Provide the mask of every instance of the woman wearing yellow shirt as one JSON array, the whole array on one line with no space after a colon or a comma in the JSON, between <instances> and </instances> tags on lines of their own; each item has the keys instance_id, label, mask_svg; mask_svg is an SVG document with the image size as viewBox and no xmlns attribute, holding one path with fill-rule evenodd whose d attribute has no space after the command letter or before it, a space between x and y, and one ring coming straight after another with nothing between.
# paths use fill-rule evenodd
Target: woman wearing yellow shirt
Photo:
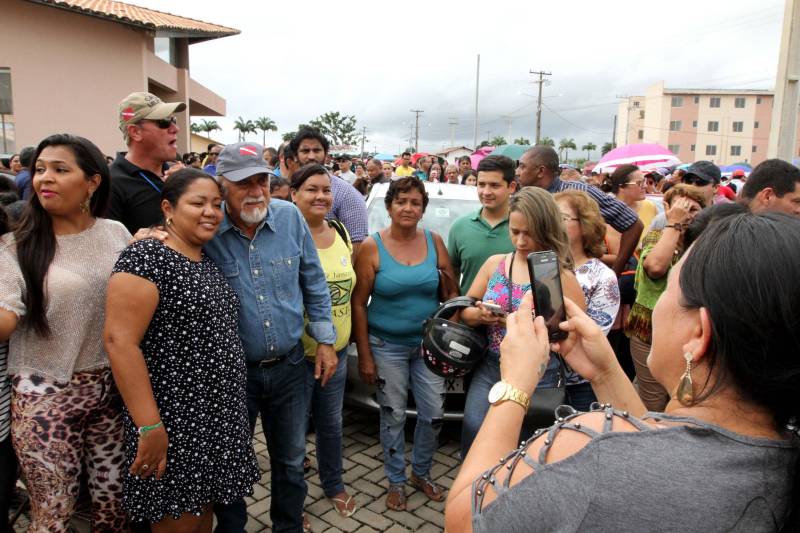
<instances>
[{"instance_id":1,"label":"woman wearing yellow shirt","mask_svg":"<svg viewBox=\"0 0 800 533\"><path fill-rule=\"evenodd\" d=\"M351 295L356 278L352 262L352 246L344 226L337 221L329 221L325 218L332 205L331 179L326 169L319 164L309 164L296 171L291 178L291 198L305 218L315 244L330 289L333 323L337 332L335 347L339 360L335 374L324 387L314 377L313 357L316 350L316 342L305 333L302 340L307 358L308 378L306 383L316 430L316 446L319 474L324 493L340 516L349 517L355 512L356 501L346 492L342 478L342 408L347 369L346 353L351 331Z\"/></svg>"},{"instance_id":2,"label":"woman wearing yellow shirt","mask_svg":"<svg viewBox=\"0 0 800 533\"><path fill-rule=\"evenodd\" d=\"M644 225L645 229L642 233L637 249L641 247L641 242L658 210L655 204L646 198L646 186L644 174L634 165L621 165L601 185L602 190L613 195L619 200L635 211ZM613 265L619 246L620 234L608 225L607 233L608 255L604 256L603 261L610 266Z\"/></svg>"}]
</instances>

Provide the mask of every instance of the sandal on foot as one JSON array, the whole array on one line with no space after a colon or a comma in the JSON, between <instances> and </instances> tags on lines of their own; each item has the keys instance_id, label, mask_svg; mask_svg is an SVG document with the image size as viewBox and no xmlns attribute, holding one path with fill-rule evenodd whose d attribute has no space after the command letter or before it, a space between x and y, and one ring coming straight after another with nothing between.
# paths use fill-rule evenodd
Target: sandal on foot
<instances>
[{"instance_id":1,"label":"sandal on foot","mask_svg":"<svg viewBox=\"0 0 800 533\"><path fill-rule=\"evenodd\" d=\"M385 502L386 507L391 510L398 511L406 511L406 497L404 487L403 485L397 485L391 484Z\"/></svg>"},{"instance_id":2,"label":"sandal on foot","mask_svg":"<svg viewBox=\"0 0 800 533\"><path fill-rule=\"evenodd\" d=\"M303 531L306 532L313 532L313 530L307 518L305 512L303 515Z\"/></svg>"},{"instance_id":3,"label":"sandal on foot","mask_svg":"<svg viewBox=\"0 0 800 533\"><path fill-rule=\"evenodd\" d=\"M444 488L434 482L429 475L423 476L418 476L412 472L409 482L411 486L423 492L430 500L439 502L444 500L445 496L444 492Z\"/></svg>"},{"instance_id":4,"label":"sandal on foot","mask_svg":"<svg viewBox=\"0 0 800 533\"><path fill-rule=\"evenodd\" d=\"M334 497L328 498L332 504L335 511L343 518L348 518L354 514L356 510L356 502L352 496L343 491Z\"/></svg>"}]
</instances>

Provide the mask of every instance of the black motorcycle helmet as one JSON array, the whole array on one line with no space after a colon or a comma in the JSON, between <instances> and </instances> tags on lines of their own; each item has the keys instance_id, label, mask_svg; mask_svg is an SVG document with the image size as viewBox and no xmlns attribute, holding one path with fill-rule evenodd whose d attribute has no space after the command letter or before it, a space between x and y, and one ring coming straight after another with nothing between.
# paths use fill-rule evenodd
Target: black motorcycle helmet
<instances>
[{"instance_id":1,"label":"black motorcycle helmet","mask_svg":"<svg viewBox=\"0 0 800 533\"><path fill-rule=\"evenodd\" d=\"M443 303L425 323L422 344L422 353L425 364L434 374L447 378L455 378L462 377L471 371L485 356L488 346L488 339L484 328L472 328L466 325L448 320L459 309L475 306L476 299L469 297L463 296L451 299Z\"/></svg>"}]
</instances>

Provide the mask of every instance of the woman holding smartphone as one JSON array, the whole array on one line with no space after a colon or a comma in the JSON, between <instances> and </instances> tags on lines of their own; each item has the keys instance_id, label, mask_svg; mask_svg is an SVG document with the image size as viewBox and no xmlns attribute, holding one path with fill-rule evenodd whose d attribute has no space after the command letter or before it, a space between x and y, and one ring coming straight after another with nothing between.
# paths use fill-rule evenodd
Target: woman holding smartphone
<instances>
[{"instance_id":1,"label":"woman holding smartphone","mask_svg":"<svg viewBox=\"0 0 800 533\"><path fill-rule=\"evenodd\" d=\"M461 320L471 327L486 326L490 343L487 356L473 372L465 406L462 434L462 457L465 457L489 408L488 393L491 388L500 378L500 343L505 335L505 314L516 311L524 293L531 288L527 259L528 253L552 250L558 258L561 270L561 284L564 295L577 302L584 302L583 293L572 271L573 264L566 232L562 220L562 215L551 194L541 188L526 187L510 199L509 228L510 237L515 249L512 253L491 256L480 269L467 295L480 300L477 306L462 311ZM557 362L554 358L538 387L543 388L554 387L558 378L556 367Z\"/></svg>"}]
</instances>

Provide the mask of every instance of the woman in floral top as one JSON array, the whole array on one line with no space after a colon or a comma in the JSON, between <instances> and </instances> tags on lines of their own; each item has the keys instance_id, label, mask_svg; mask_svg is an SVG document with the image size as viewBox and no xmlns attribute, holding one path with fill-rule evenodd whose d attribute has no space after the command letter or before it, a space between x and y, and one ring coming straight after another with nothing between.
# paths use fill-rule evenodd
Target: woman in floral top
<instances>
[{"instance_id":1,"label":"woman in floral top","mask_svg":"<svg viewBox=\"0 0 800 533\"><path fill-rule=\"evenodd\" d=\"M575 274L585 296L587 307L586 312L600 327L606 336L610 330L620 306L620 296L617 278L613 271L600 260L606 250L604 242L606 227L598 206L585 192L578 190L568 190L555 195L554 198L560 210L565 227L575 268ZM570 405L580 411L588 411L592 402L597 400L589 382L572 369L567 370L567 394Z\"/></svg>"},{"instance_id":2,"label":"woman in floral top","mask_svg":"<svg viewBox=\"0 0 800 533\"><path fill-rule=\"evenodd\" d=\"M584 307L584 296L572 270L573 266L566 234L560 213L551 194L541 188L526 187L510 200L509 228L510 238L515 249L513 253L496 255L489 257L476 276L467 294L482 301L499 305L507 314L516 310L525 292L531 289L527 263L527 255L532 252L554 250L560 261L562 286L564 295ZM506 333L504 316L497 316L480 303L476 307L465 309L461 316L463 322L472 327L486 326L490 344L487 356L473 372L465 406L462 434L462 457L465 457L489 408L488 391L500 378L499 345ZM547 371L538 386L542 388L554 387L558 378L557 361L552 357Z\"/></svg>"}]
</instances>

